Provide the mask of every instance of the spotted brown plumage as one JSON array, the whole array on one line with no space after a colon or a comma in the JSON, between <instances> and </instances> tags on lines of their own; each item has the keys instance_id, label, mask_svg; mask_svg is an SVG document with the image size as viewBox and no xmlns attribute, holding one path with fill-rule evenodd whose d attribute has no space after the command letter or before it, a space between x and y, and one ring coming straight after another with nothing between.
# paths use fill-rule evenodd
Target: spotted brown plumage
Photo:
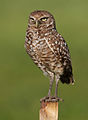
<instances>
[{"instance_id":1,"label":"spotted brown plumage","mask_svg":"<svg viewBox=\"0 0 88 120\"><path fill-rule=\"evenodd\" d=\"M54 17L48 12L46 11L35 11L31 13L29 17L28 25L26 33L25 46L26 50L28 54L32 59L37 66L42 70L44 74L50 77L50 85L48 94L49 98L51 96L51 92L53 81L56 80L56 86L55 93L55 97L57 97L58 80L59 81L60 79L62 83L68 83L66 84L73 83L74 83L72 71L72 66L69 51L68 47L63 37L58 33L56 29Z\"/></svg>"}]
</instances>

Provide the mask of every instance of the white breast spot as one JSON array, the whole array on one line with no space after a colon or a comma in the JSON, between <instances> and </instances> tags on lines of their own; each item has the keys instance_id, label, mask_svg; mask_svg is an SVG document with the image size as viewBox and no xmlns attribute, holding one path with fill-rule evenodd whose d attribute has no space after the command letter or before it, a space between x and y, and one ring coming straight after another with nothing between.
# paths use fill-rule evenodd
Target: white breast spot
<instances>
[{"instance_id":1,"label":"white breast spot","mask_svg":"<svg viewBox=\"0 0 88 120\"><path fill-rule=\"evenodd\" d=\"M28 41L28 44L32 43L30 42L32 41Z\"/></svg>"},{"instance_id":2,"label":"white breast spot","mask_svg":"<svg viewBox=\"0 0 88 120\"><path fill-rule=\"evenodd\" d=\"M60 39L61 40L63 40L62 36Z\"/></svg>"},{"instance_id":3,"label":"white breast spot","mask_svg":"<svg viewBox=\"0 0 88 120\"><path fill-rule=\"evenodd\" d=\"M56 44L59 42L55 41L55 45Z\"/></svg>"}]
</instances>

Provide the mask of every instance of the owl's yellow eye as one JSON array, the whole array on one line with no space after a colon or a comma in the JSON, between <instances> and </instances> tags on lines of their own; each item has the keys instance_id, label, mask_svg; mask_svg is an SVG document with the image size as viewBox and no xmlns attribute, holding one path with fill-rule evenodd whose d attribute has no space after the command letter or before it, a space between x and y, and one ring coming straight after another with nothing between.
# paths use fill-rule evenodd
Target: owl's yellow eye
<instances>
[{"instance_id":1,"label":"owl's yellow eye","mask_svg":"<svg viewBox=\"0 0 88 120\"><path fill-rule=\"evenodd\" d=\"M48 19L45 18L43 19L42 20L42 21L46 21Z\"/></svg>"},{"instance_id":2,"label":"owl's yellow eye","mask_svg":"<svg viewBox=\"0 0 88 120\"><path fill-rule=\"evenodd\" d=\"M45 21L47 21L48 17L44 17L40 19L40 20L44 22Z\"/></svg>"}]
</instances>

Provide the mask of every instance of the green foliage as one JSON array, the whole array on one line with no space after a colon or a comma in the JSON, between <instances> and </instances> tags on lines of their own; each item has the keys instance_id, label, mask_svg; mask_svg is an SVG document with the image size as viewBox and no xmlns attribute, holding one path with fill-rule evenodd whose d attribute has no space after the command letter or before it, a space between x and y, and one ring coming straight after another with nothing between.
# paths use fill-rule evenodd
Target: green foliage
<instances>
[{"instance_id":1,"label":"green foliage","mask_svg":"<svg viewBox=\"0 0 88 120\"><path fill-rule=\"evenodd\" d=\"M50 11L54 16L56 20L57 29L59 33L61 33L64 38L67 42L70 49L73 67L75 81L76 81L74 86L62 84L60 82L59 91L58 89L59 95L59 96L63 98L65 102L59 104L59 112L60 120L87 120L88 118L87 110L88 100L88 92L87 94L88 88L88 82L87 78L88 70L88 1L86 0L55 0L57 1L45 0L44 1L38 0L3 0L4 1L0 1L0 120L35 120L33 119L39 120L38 118L40 103L39 104L39 99L44 96L47 95L49 83L48 77L47 79L38 68L34 65L32 61L26 53L24 47L25 33L27 25L29 13L35 10L42 9Z\"/></svg>"}]
</instances>

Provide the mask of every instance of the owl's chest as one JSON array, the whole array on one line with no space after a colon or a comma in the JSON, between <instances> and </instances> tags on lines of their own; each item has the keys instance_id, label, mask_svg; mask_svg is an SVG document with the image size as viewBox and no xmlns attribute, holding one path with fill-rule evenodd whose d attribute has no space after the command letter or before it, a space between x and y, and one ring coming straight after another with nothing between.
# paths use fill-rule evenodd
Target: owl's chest
<instances>
[{"instance_id":1,"label":"owl's chest","mask_svg":"<svg viewBox=\"0 0 88 120\"><path fill-rule=\"evenodd\" d=\"M30 47L30 51L32 51L32 53L33 53L40 57L41 59L46 58L52 58L53 54L52 50L50 48L50 43L49 45L48 41L50 38L49 33L46 34L47 33L42 34L44 33L39 33L38 30L35 34L35 32L32 33L30 38L31 38L29 42ZM48 36L46 35L48 34Z\"/></svg>"},{"instance_id":2,"label":"owl's chest","mask_svg":"<svg viewBox=\"0 0 88 120\"><path fill-rule=\"evenodd\" d=\"M47 57L49 55L47 54L51 52L46 42L46 38L36 38L38 39L33 39L32 41L31 48L34 52L35 53L41 58L43 57Z\"/></svg>"}]
</instances>

